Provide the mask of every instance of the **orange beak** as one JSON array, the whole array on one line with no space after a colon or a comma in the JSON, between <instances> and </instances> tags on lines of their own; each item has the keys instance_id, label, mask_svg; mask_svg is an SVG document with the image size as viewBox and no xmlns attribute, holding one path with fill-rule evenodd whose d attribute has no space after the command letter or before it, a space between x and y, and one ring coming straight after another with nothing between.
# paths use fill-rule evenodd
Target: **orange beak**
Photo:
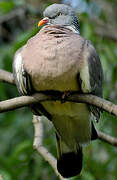
<instances>
[{"instance_id":1,"label":"orange beak","mask_svg":"<svg viewBox=\"0 0 117 180\"><path fill-rule=\"evenodd\" d=\"M49 22L49 18L47 17L44 18L40 21L38 23L38 27L39 27Z\"/></svg>"}]
</instances>

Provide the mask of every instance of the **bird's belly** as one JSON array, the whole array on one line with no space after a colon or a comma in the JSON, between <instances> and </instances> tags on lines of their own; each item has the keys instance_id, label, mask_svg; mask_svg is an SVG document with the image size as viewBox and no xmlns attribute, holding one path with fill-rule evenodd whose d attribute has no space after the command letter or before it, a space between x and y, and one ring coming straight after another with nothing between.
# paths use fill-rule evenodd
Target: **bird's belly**
<instances>
[{"instance_id":1,"label":"bird's belly","mask_svg":"<svg viewBox=\"0 0 117 180\"><path fill-rule=\"evenodd\" d=\"M58 75L56 71L55 74L56 75L53 75L54 73L53 69L51 72L51 75L47 74L47 76L42 75L44 74L43 72L41 77L39 74L37 79L36 76L33 81L32 80L33 86L36 89L34 90L41 91L49 90L66 91L77 91L79 90L79 86L77 80L77 73L74 73L74 70L70 70L69 72L62 73ZM56 70L57 72L57 67ZM54 77L52 76L56 76ZM48 68L49 70L49 67ZM44 73L44 70L43 71Z\"/></svg>"},{"instance_id":2,"label":"bird's belly","mask_svg":"<svg viewBox=\"0 0 117 180\"><path fill-rule=\"evenodd\" d=\"M66 144L72 148L76 143L79 144L85 144L89 142L91 138L91 125L90 118L91 114L86 104L80 103L76 103L68 102L62 103L59 101L55 101L57 102L44 102L42 103L44 107L52 116L53 123L58 133Z\"/></svg>"}]
</instances>

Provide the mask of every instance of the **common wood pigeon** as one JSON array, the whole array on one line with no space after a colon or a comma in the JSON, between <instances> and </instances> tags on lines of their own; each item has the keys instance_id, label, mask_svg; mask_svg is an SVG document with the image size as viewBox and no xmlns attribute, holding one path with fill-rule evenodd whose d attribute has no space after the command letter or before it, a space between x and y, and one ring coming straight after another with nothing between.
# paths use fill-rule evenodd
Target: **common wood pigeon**
<instances>
[{"instance_id":1,"label":"common wood pigeon","mask_svg":"<svg viewBox=\"0 0 117 180\"><path fill-rule=\"evenodd\" d=\"M90 93L100 97L102 97L102 91L103 75L101 63L98 55L95 49L89 40L84 39L80 34L79 22L72 8L66 5L62 4L53 4L46 8L44 12L44 19L39 22L39 26L45 24L45 26L20 49L16 53L14 57L13 70L14 77L19 91L22 95L27 95L42 91L49 91L53 92L58 91L67 93L68 92ZM32 106L33 112L39 115L44 115L51 120L55 128L56 132L58 158L57 159L57 168L59 172L62 176L68 178L77 175L81 172L82 166L82 147L90 142L91 139L95 139L97 135L96 131L93 125L92 121L95 117L98 120L100 116L100 110L95 107L82 103L66 102L62 103L61 101L45 101L38 104Z\"/></svg>"}]
</instances>

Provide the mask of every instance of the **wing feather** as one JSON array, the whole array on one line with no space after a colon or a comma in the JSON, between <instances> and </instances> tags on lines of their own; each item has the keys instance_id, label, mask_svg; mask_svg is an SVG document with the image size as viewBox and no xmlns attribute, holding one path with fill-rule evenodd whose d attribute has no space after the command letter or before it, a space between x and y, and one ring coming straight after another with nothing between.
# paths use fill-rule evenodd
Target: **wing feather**
<instances>
[{"instance_id":1,"label":"wing feather","mask_svg":"<svg viewBox=\"0 0 117 180\"><path fill-rule=\"evenodd\" d=\"M90 93L97 96L102 97L102 92L103 86L102 88L103 82L103 72L101 62L99 57L95 49L92 44L91 44L89 40L86 40L85 42L83 54L84 62L85 62L83 67L82 68L80 72L81 86L81 90L85 93ZM90 109L93 114L97 120L97 122L100 117L100 109L94 106L90 106Z\"/></svg>"},{"instance_id":2,"label":"wing feather","mask_svg":"<svg viewBox=\"0 0 117 180\"><path fill-rule=\"evenodd\" d=\"M24 47L20 48L15 54L13 64L13 74L16 84L18 90L21 95L29 95L34 93L34 90L32 86L31 79L29 75L25 70L23 66L23 62L22 53L21 55L22 50ZM37 105L31 105L31 108L33 112L36 115L40 115L38 116L44 115L50 120L51 120L51 116L39 102Z\"/></svg>"}]
</instances>

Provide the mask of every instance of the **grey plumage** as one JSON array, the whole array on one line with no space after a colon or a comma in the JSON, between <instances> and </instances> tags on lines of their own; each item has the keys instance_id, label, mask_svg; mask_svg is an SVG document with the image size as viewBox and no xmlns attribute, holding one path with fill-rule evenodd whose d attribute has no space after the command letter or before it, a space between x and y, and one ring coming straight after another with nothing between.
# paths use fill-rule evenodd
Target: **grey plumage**
<instances>
[{"instance_id":1,"label":"grey plumage","mask_svg":"<svg viewBox=\"0 0 117 180\"><path fill-rule=\"evenodd\" d=\"M64 4L54 4L50 6L45 9L44 14L43 12L44 17L49 17L49 23L52 24L68 26L75 26L73 27L77 30L76 31L80 32L80 28L79 24L78 19L75 14L74 10L69 6Z\"/></svg>"},{"instance_id":2,"label":"grey plumage","mask_svg":"<svg viewBox=\"0 0 117 180\"><path fill-rule=\"evenodd\" d=\"M34 92L41 91L59 91L63 92L70 91L75 91L85 93L90 93L102 97L102 90L103 74L100 60L97 54L95 49L89 41L81 37L79 33L79 24L73 11L71 7L64 5L55 4L48 7L44 12L44 18L46 15L49 19L49 23L44 27L34 37L30 39L24 47L16 53L14 60L13 68L14 76L18 88L21 93L26 95ZM76 103L68 102L62 103L62 105L60 101L53 102L47 101L48 102L43 102L36 106L32 106L34 113L41 115L43 114L48 117L52 121L57 133L58 155L58 161L57 165L58 169L62 176L67 177L71 177L79 174L82 168L82 148L84 144L88 144L90 140L96 138L96 131L91 121L93 115L98 121L100 115L100 111L93 106L89 106L85 104L81 103Z\"/></svg>"}]
</instances>

